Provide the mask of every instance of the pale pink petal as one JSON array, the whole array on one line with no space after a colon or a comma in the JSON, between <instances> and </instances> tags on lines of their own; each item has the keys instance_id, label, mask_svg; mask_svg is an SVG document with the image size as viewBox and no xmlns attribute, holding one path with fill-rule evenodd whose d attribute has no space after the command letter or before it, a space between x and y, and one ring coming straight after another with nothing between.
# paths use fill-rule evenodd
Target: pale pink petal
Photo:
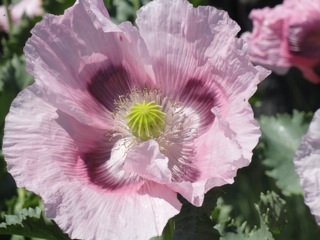
<instances>
[{"instance_id":1,"label":"pale pink petal","mask_svg":"<svg viewBox=\"0 0 320 240\"><path fill-rule=\"evenodd\" d=\"M28 41L25 48L28 71L35 75L35 81L40 85L49 87L53 93L54 99L50 99L51 103L78 119L82 112L89 112L94 121L92 125L113 121L106 115L101 114L105 107L110 112L110 105L114 105L115 95L125 95L131 86L140 86L150 82L147 71L143 68L147 63L149 57L143 42L135 28L129 23L117 26L112 23L105 9L100 7L104 4L100 1L87 2L79 1L72 7L66 10L65 14L61 16L46 15L43 20L31 31L33 35ZM91 119L79 119L87 124Z\"/></svg>"},{"instance_id":2,"label":"pale pink petal","mask_svg":"<svg viewBox=\"0 0 320 240\"><path fill-rule=\"evenodd\" d=\"M197 207L202 205L205 193L213 187L232 183L238 169L250 163L253 149L260 134L251 109L247 101L256 90L257 85L269 72L260 67L254 67L248 58L244 41L235 37L240 28L225 12L209 7L194 8L185 0L156 0L141 9L138 13L137 23L139 31L129 23L116 25L111 22L102 0L80 1L60 16L47 15L35 28L25 48L27 56L27 68L36 78L36 84L24 91L14 102L6 122L5 139L3 151L8 162L9 170L17 180L18 186L24 186L40 195L44 199L47 215L73 238L92 239L147 239L161 232L167 220L178 212L181 206L176 197L177 192ZM133 105L143 102L153 102L160 107L164 114L164 124L160 134L150 139L144 139L132 130L127 119ZM49 180L54 182L48 190ZM40 123L34 123L34 118L39 119ZM28 151L18 152L25 147ZM18 129L22 131L15 135Z\"/></svg>"},{"instance_id":3,"label":"pale pink petal","mask_svg":"<svg viewBox=\"0 0 320 240\"><path fill-rule=\"evenodd\" d=\"M300 183L303 188L304 192L304 196L305 202L309 207L313 215L315 215L318 224L320 225L320 166L320 109L315 114L307 133L303 138L301 143L297 150L296 155L294 161L296 171L300 178Z\"/></svg>"},{"instance_id":4,"label":"pale pink petal","mask_svg":"<svg viewBox=\"0 0 320 240\"><path fill-rule=\"evenodd\" d=\"M160 152L158 143L154 140L150 140L140 144L140 145L132 149L128 154L126 158L126 161L124 165L124 169L129 172L133 172L138 174L142 177L149 180L162 184L171 183L172 174L168 167L169 159L164 155Z\"/></svg>"},{"instance_id":5,"label":"pale pink petal","mask_svg":"<svg viewBox=\"0 0 320 240\"><path fill-rule=\"evenodd\" d=\"M197 206L201 206L204 198L205 189L203 181L202 183L197 181L193 183L189 181L176 181L173 176L174 170L169 163L169 158L160 152L159 146L157 142L153 140L149 140L141 144L130 151L127 156L126 161L124 165L124 169L130 173L135 173L140 176L147 180L161 184L172 190L179 193L190 202ZM184 168L188 168L185 165Z\"/></svg>"},{"instance_id":6,"label":"pale pink petal","mask_svg":"<svg viewBox=\"0 0 320 240\"><path fill-rule=\"evenodd\" d=\"M208 82L210 87L215 81L215 75L219 75L220 65L222 65L235 41L234 37L239 30L239 26L227 16L227 13L210 7L202 7L194 8L186 0L166 1L154 1L140 9L137 14L137 24L142 37L146 42L149 52L152 52L152 57L156 81L160 86L168 95L173 94L178 90L181 90L191 80L203 81ZM228 31L221 31L224 27L228 27Z\"/></svg>"},{"instance_id":7,"label":"pale pink petal","mask_svg":"<svg viewBox=\"0 0 320 240\"><path fill-rule=\"evenodd\" d=\"M195 9L186 0L168 1L160 1L156 0L139 10L137 17L137 24L142 36L145 40L149 51L153 53L154 70L157 83L166 94L180 100L192 109L189 115L199 115L205 131L195 142L196 154L192 160L193 166L185 169L198 169L197 177L195 183L181 183L187 191L185 195L193 204L201 205L204 193L211 188L232 182L238 168L248 165L251 160L252 150L255 146L260 135L259 127L253 117L253 113L247 101L256 90L256 85L270 73L259 67L255 67L250 63L246 53L246 46L243 41L235 38L239 28L236 23L229 18L225 12L208 7L199 7ZM170 152L179 152L178 148L171 147ZM215 107L215 114L211 111ZM220 29L229 29L224 32ZM194 188L194 192L190 189Z\"/></svg>"},{"instance_id":8,"label":"pale pink petal","mask_svg":"<svg viewBox=\"0 0 320 240\"><path fill-rule=\"evenodd\" d=\"M169 218L177 214L181 206L176 197L176 193L165 187L151 182L133 184L129 187L114 191L103 188L91 181L85 163L81 157L81 152L94 148L97 141L101 140L103 129L95 129L88 126L83 129L83 124L59 111L41 98L43 90L34 85L22 92L14 101L6 121L5 135L3 148L5 157L8 163L8 171L14 175L18 186L26 188L38 194L42 197L48 217L52 219L73 238L84 239L103 239L107 237L113 239L148 239L161 233Z\"/></svg>"},{"instance_id":9,"label":"pale pink petal","mask_svg":"<svg viewBox=\"0 0 320 240\"><path fill-rule=\"evenodd\" d=\"M235 38L239 28L224 12L208 7L199 7L195 9L190 4L183 0L173 2L169 1L154 1L140 10L137 15L137 23L142 36L145 40L149 51L154 53L153 56L155 76L161 88L170 95L171 91L176 96L175 90L181 93L179 99L195 109L207 121L211 124L214 117L211 111L212 107L217 106L224 108L231 100L239 103L246 102L251 95L255 92L257 83L266 77L268 72L261 68L252 66L249 62L243 41ZM228 31L220 31L224 28L228 28ZM200 108L206 106L205 111Z\"/></svg>"},{"instance_id":10,"label":"pale pink petal","mask_svg":"<svg viewBox=\"0 0 320 240\"><path fill-rule=\"evenodd\" d=\"M291 65L287 51L287 42L283 41L285 28L285 23L286 19L290 16L290 9L285 8L278 6L273 9L267 7L263 9L256 9L251 11L250 16L253 22L253 29L252 33L244 33L243 38L249 43L249 51L250 59L254 62L262 65L268 68L273 70L279 74L285 74Z\"/></svg>"},{"instance_id":11,"label":"pale pink petal","mask_svg":"<svg viewBox=\"0 0 320 240\"><path fill-rule=\"evenodd\" d=\"M177 214L181 206L180 202L177 199L175 193L160 185L154 183L150 183L143 185L138 193L130 190L113 192L101 192L90 186L82 185L78 182L70 182L57 185L52 189L51 194L44 198L46 205L46 211L49 217L55 220L59 226L66 230L72 239L84 239L88 240L101 239L121 239L125 240L138 239L144 240L156 236L160 235L169 218ZM163 192L166 192L166 198L163 200Z\"/></svg>"}]
</instances>

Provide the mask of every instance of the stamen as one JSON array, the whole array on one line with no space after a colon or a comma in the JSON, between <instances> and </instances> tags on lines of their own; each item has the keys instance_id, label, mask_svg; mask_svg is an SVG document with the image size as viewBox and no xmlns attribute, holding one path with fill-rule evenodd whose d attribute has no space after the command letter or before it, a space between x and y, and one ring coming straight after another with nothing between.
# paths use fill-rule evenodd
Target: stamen
<instances>
[{"instance_id":1,"label":"stamen","mask_svg":"<svg viewBox=\"0 0 320 240\"><path fill-rule=\"evenodd\" d=\"M147 104L145 100L141 103L135 103L133 107L130 108L130 112L126 115L126 119L128 120L127 124L131 130L134 135L144 141L148 140L152 138L158 138L163 131L165 127L165 119L166 114L162 111L162 107L154 101L148 103Z\"/></svg>"}]
</instances>

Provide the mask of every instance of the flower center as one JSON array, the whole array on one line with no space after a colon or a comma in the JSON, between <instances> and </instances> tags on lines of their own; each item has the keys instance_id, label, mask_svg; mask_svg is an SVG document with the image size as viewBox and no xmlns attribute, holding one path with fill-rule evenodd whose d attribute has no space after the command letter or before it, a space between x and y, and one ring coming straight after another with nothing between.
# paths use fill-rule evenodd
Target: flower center
<instances>
[{"instance_id":1,"label":"flower center","mask_svg":"<svg viewBox=\"0 0 320 240\"><path fill-rule=\"evenodd\" d=\"M141 103L135 103L133 107L131 107L129 112L126 116L128 126L131 130L134 135L144 141L148 140L152 138L157 138L163 131L165 127L165 119L166 113L162 112L162 108L159 104L158 106L155 101L148 102L148 104L145 100Z\"/></svg>"}]
</instances>

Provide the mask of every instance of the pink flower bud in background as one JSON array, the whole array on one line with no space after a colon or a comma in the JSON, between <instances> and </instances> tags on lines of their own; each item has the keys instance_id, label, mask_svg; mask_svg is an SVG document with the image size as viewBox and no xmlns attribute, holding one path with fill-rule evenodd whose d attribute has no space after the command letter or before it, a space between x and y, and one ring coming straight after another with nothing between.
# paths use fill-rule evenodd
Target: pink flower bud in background
<instances>
[{"instance_id":1,"label":"pink flower bud in background","mask_svg":"<svg viewBox=\"0 0 320 240\"><path fill-rule=\"evenodd\" d=\"M252 33L246 32L242 36L248 43L250 59L255 63L266 67L274 71L279 74L285 74L289 68L293 66L299 68L303 73L305 78L314 83L320 83L320 0L285 0L284 3L273 8L268 7L261 9L252 10L250 17L253 22L253 29Z\"/></svg>"},{"instance_id":2,"label":"pink flower bud in background","mask_svg":"<svg viewBox=\"0 0 320 240\"><path fill-rule=\"evenodd\" d=\"M15 25L20 23L22 17L25 15L29 17L40 16L43 14L43 10L41 6L43 1L39 0L22 0L21 2L9 6L9 11L10 11L12 23ZM0 30L8 32L9 31L9 27L7 15L6 11L5 6L0 6Z\"/></svg>"}]
</instances>

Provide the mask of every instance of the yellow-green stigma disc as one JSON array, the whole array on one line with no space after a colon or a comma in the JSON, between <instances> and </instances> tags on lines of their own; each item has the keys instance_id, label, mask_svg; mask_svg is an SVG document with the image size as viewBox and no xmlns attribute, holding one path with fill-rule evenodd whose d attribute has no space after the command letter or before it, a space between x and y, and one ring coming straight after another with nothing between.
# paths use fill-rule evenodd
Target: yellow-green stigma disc
<instances>
[{"instance_id":1,"label":"yellow-green stigma disc","mask_svg":"<svg viewBox=\"0 0 320 240\"><path fill-rule=\"evenodd\" d=\"M154 138L158 137L164 129L165 125L165 119L166 114L162 112L162 107L156 104L154 101L147 103L144 101L141 103L137 103L131 108L129 113L126 117L128 121L127 124L130 128L133 134L137 137L144 141Z\"/></svg>"}]
</instances>

